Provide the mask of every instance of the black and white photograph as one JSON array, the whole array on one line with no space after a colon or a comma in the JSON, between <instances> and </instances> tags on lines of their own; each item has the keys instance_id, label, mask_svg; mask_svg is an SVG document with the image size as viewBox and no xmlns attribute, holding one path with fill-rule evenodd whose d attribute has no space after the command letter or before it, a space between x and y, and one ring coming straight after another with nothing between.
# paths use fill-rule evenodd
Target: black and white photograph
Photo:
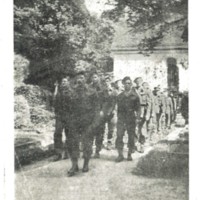
<instances>
[{"instance_id":1,"label":"black and white photograph","mask_svg":"<svg viewBox=\"0 0 200 200\"><path fill-rule=\"evenodd\" d=\"M38 0L13 0L13 7L13 105L14 115L13 119L14 133L13 140L14 200L168 200L189 200L189 126L190 122L189 109L189 103L188 12L188 0Z\"/></svg>"}]
</instances>

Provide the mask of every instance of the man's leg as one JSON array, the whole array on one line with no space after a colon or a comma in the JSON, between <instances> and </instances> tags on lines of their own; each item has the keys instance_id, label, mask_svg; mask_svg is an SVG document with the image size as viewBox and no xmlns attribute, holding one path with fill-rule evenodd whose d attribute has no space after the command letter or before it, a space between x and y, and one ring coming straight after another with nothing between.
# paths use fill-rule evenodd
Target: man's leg
<instances>
[{"instance_id":1,"label":"man's leg","mask_svg":"<svg viewBox=\"0 0 200 200\"><path fill-rule=\"evenodd\" d=\"M123 152L123 146L124 148L123 138L125 129L124 125L124 121L119 117L118 116L117 127L117 134L116 143L116 147L118 151L118 156L115 161L118 162L124 161L122 160L124 159Z\"/></svg>"},{"instance_id":2,"label":"man's leg","mask_svg":"<svg viewBox=\"0 0 200 200\"><path fill-rule=\"evenodd\" d=\"M135 148L135 136L136 122L137 121L133 120L129 122L127 122L127 126L128 142L128 148L129 146L128 151L127 160L129 161L133 160L132 159L131 155L133 151Z\"/></svg>"},{"instance_id":3,"label":"man's leg","mask_svg":"<svg viewBox=\"0 0 200 200\"><path fill-rule=\"evenodd\" d=\"M71 169L68 172L68 176L72 176L75 175L76 171L77 173L79 169L78 168L79 149L79 143L80 139L79 132L78 123L76 126L71 129L70 130L68 136L69 136L67 141L68 151L69 154L71 159L72 165Z\"/></svg>"},{"instance_id":4,"label":"man's leg","mask_svg":"<svg viewBox=\"0 0 200 200\"><path fill-rule=\"evenodd\" d=\"M89 161L91 157L92 153L93 140L94 136L93 134L94 134L92 129L91 129L89 125L86 125L88 126L82 128L82 133L84 137L83 138L83 154L84 162L82 172L88 172L89 170Z\"/></svg>"},{"instance_id":5,"label":"man's leg","mask_svg":"<svg viewBox=\"0 0 200 200\"><path fill-rule=\"evenodd\" d=\"M156 117L157 127L157 131L160 132L161 130L161 113L156 113Z\"/></svg>"},{"instance_id":6,"label":"man's leg","mask_svg":"<svg viewBox=\"0 0 200 200\"><path fill-rule=\"evenodd\" d=\"M115 127L116 126L116 122L114 117L113 117L107 121L108 127L107 143L107 149L110 150L112 145L112 141Z\"/></svg>"},{"instance_id":7,"label":"man's leg","mask_svg":"<svg viewBox=\"0 0 200 200\"><path fill-rule=\"evenodd\" d=\"M54 161L57 161L61 159L62 157L62 151L63 147L62 138L62 132L64 127L63 124L62 119L60 117L56 117L55 129L54 136L54 147L56 155L56 158L55 156Z\"/></svg>"},{"instance_id":8,"label":"man's leg","mask_svg":"<svg viewBox=\"0 0 200 200\"><path fill-rule=\"evenodd\" d=\"M68 148L67 141L69 137L69 132L70 130L69 125L65 125L65 130L64 128L65 136L65 142L63 146L64 154L63 160L64 159L68 159L69 157L68 152Z\"/></svg>"},{"instance_id":9,"label":"man's leg","mask_svg":"<svg viewBox=\"0 0 200 200\"><path fill-rule=\"evenodd\" d=\"M96 148L94 158L98 158L100 157L99 152L101 151L103 143L103 140L105 128L105 123L101 123L98 127L94 129L96 135L96 139L95 142Z\"/></svg>"}]
</instances>

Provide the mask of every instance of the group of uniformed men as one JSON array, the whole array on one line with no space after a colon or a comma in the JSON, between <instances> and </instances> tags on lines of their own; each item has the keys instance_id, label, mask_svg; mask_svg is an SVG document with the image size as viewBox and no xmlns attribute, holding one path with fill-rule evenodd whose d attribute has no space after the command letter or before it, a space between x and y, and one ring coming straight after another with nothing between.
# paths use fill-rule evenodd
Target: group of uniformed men
<instances>
[{"instance_id":1,"label":"group of uniformed men","mask_svg":"<svg viewBox=\"0 0 200 200\"><path fill-rule=\"evenodd\" d=\"M107 149L109 150L112 144L114 131L116 127L116 148L118 151L118 157L116 158L116 162L124 161L123 150L124 145L123 138L127 131L128 139L128 151L127 160L130 161L132 160L131 154L135 151L143 152L142 146L147 139L151 141L151 125L154 121L157 126L157 132L161 131L163 118L165 121L165 127L170 128L171 124L175 119L175 102L166 89L162 94L159 87L154 88L154 91L152 92L147 82L143 82L141 77L136 78L133 83L130 77L127 76L123 78L121 86L119 81L112 83L110 77L105 77L102 81L97 73L92 74L89 85L87 84L86 77L84 72L79 72L72 78L69 76L64 77L60 83L56 88L54 98L56 121L54 137L54 146L56 154L54 161L70 156L72 167L68 172L68 176L73 176L79 171L78 162L80 151L82 151L84 162L82 172L88 172L89 170L88 164L93 152L93 143L95 143L96 148L94 158L99 158L101 149L103 145L103 141L105 132L108 132L107 137ZM66 140L64 146L62 140L62 133L64 129ZM140 151L136 146L136 142L140 144ZM105 131L106 123L108 131ZM62 156L63 150L65 153L63 158ZM144 134L144 129L146 129L146 134Z\"/></svg>"}]
</instances>

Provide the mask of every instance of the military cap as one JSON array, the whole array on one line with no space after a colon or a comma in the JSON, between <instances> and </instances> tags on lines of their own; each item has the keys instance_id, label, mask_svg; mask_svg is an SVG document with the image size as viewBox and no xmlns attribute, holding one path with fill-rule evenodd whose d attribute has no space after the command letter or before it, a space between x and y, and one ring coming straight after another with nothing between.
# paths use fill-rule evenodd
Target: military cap
<instances>
[{"instance_id":1,"label":"military cap","mask_svg":"<svg viewBox=\"0 0 200 200\"><path fill-rule=\"evenodd\" d=\"M131 78L128 76L124 77L122 80L122 84L125 84L126 81L129 80L132 82Z\"/></svg>"},{"instance_id":2,"label":"military cap","mask_svg":"<svg viewBox=\"0 0 200 200\"><path fill-rule=\"evenodd\" d=\"M107 75L104 79L104 80L108 80L111 81L111 78L108 76Z\"/></svg>"},{"instance_id":3,"label":"military cap","mask_svg":"<svg viewBox=\"0 0 200 200\"><path fill-rule=\"evenodd\" d=\"M75 76L81 75L85 76L85 71L80 71L76 73Z\"/></svg>"},{"instance_id":4,"label":"military cap","mask_svg":"<svg viewBox=\"0 0 200 200\"><path fill-rule=\"evenodd\" d=\"M142 79L142 77L138 77L134 79L134 83L135 82L139 79Z\"/></svg>"}]
</instances>

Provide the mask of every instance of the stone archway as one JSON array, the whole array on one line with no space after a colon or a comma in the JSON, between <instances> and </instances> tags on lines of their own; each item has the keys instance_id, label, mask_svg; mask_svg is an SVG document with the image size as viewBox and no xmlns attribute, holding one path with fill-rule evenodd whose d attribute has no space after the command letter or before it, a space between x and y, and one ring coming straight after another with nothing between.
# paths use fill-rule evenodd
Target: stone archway
<instances>
[{"instance_id":1,"label":"stone archway","mask_svg":"<svg viewBox=\"0 0 200 200\"><path fill-rule=\"evenodd\" d=\"M167 75L168 87L170 90L174 90L178 92L179 90L179 68L177 66L177 62L175 58L171 57L169 58L167 58Z\"/></svg>"}]
</instances>

